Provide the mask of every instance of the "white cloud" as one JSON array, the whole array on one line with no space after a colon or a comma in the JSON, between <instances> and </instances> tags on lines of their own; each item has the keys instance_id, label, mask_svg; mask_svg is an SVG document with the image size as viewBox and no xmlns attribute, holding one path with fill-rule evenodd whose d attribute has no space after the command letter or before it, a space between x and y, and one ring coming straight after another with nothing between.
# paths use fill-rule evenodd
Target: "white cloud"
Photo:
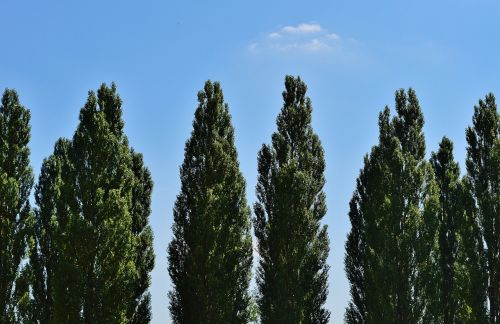
<instances>
[{"instance_id":1,"label":"white cloud","mask_svg":"<svg viewBox=\"0 0 500 324\"><path fill-rule=\"evenodd\" d=\"M331 33L325 36L328 37L326 38L333 40L339 40L340 38L341 37L337 34L335 33Z\"/></svg>"},{"instance_id":2,"label":"white cloud","mask_svg":"<svg viewBox=\"0 0 500 324\"><path fill-rule=\"evenodd\" d=\"M300 42L285 44L281 44L274 46L274 49L282 51L294 50L298 51L309 52L317 52L319 51L331 49L331 46L318 39L312 39L312 40L305 42Z\"/></svg>"},{"instance_id":3,"label":"white cloud","mask_svg":"<svg viewBox=\"0 0 500 324\"><path fill-rule=\"evenodd\" d=\"M268 37L272 39L280 38L282 36L277 32L273 32L269 34Z\"/></svg>"},{"instance_id":4,"label":"white cloud","mask_svg":"<svg viewBox=\"0 0 500 324\"><path fill-rule=\"evenodd\" d=\"M304 49L310 51L318 51L328 49L330 48L330 45L325 43L322 41L318 39L314 39L309 42L304 44Z\"/></svg>"},{"instance_id":5,"label":"white cloud","mask_svg":"<svg viewBox=\"0 0 500 324\"><path fill-rule=\"evenodd\" d=\"M269 51L285 52L284 51L292 52L315 53L328 51L339 45L341 38L338 34L329 31L317 23L302 23L295 26L288 25L277 30L266 33L264 37L248 45L248 49L253 53Z\"/></svg>"},{"instance_id":6,"label":"white cloud","mask_svg":"<svg viewBox=\"0 0 500 324\"><path fill-rule=\"evenodd\" d=\"M314 24L302 23L304 24L300 24L297 26L286 26L281 29L282 32L289 33L315 33L320 32L322 31L322 27L318 24Z\"/></svg>"}]
</instances>

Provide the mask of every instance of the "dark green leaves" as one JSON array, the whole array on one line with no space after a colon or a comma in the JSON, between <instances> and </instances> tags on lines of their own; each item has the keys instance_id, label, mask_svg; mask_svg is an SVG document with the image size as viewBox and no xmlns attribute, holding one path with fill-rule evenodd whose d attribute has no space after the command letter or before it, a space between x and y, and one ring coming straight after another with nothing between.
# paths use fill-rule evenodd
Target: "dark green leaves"
<instances>
[{"instance_id":1,"label":"dark green leaves","mask_svg":"<svg viewBox=\"0 0 500 324\"><path fill-rule=\"evenodd\" d=\"M432 170L424 159L425 151L425 143L422 129L424 121L415 92L411 89L397 91L395 97L397 115L390 120L390 112L387 106L379 116L379 144L373 147L370 155L365 157L365 164L358 177L356 189L351 200L349 216L353 227L347 238L346 247L345 266L350 285L351 300L345 314L345 320L349 323L415 323L424 318L435 318L433 305L426 302L433 299L431 286L434 266L437 261L436 234L437 189L434 180Z\"/></svg>"},{"instance_id":2,"label":"dark green leaves","mask_svg":"<svg viewBox=\"0 0 500 324\"><path fill-rule=\"evenodd\" d=\"M480 235L479 239L481 247L484 241L484 260L478 262L482 267L482 272L485 273L484 284L487 288L487 293L489 308L489 323L497 323L500 319L500 234L499 229L500 225L500 179L498 153L498 149L500 138L500 118L498 114L494 96L490 93L485 99L479 101L479 105L474 107L473 125L466 130L467 146L467 178L469 193L473 200L471 204L471 215L477 215Z\"/></svg>"},{"instance_id":3,"label":"dark green leaves","mask_svg":"<svg viewBox=\"0 0 500 324\"><path fill-rule=\"evenodd\" d=\"M31 320L38 323L147 323L151 320L150 297L147 291L150 284L149 274L154 265L154 254L152 248L152 233L148 223L152 186L151 176L143 163L142 156L129 148L123 129L121 102L114 84L110 88L103 84L97 92L89 92L87 102L80 112L80 121L72 141L61 139L56 143L53 154L44 161L35 196L37 204L36 216L31 228L30 265L32 299L26 312Z\"/></svg>"},{"instance_id":4,"label":"dark green leaves","mask_svg":"<svg viewBox=\"0 0 500 324\"><path fill-rule=\"evenodd\" d=\"M21 262L25 254L26 242L26 226L30 216L29 194L33 184L33 173L29 164L30 112L20 104L18 96L15 90L6 89L3 94L0 109L0 323L11 323L16 321L16 308L21 307L27 297L22 288L26 283L25 277L20 271ZM16 287L16 281L20 282Z\"/></svg>"},{"instance_id":5,"label":"dark green leaves","mask_svg":"<svg viewBox=\"0 0 500 324\"><path fill-rule=\"evenodd\" d=\"M252 250L250 231L250 211L246 201L244 180L239 168L234 140L234 133L227 105L224 101L220 83L207 81L203 90L198 93L199 106L196 110L191 137L186 141L184 161L181 167L181 191L177 198L174 209L173 239L168 247L169 271L174 287L169 294L170 302L170 309L174 323L245 323L249 321L250 313L250 300L248 289L251 274Z\"/></svg>"},{"instance_id":6,"label":"dark green leaves","mask_svg":"<svg viewBox=\"0 0 500 324\"><path fill-rule=\"evenodd\" d=\"M321 226L320 222L326 213L325 195L322 189L325 183L324 174L325 165L323 150L317 135L313 131L311 125L312 104L306 93L307 87L301 79L287 76L285 80L284 105L277 119L277 132L272 135L272 145L263 145L258 157L258 166L259 176L256 190L258 201L254 206L256 217L254 223L256 236L258 240L260 257L257 279L259 294L258 301L262 323L325 323L329 321L330 314L324 307L327 294L328 267L326 260L329 250L329 242L325 226Z\"/></svg>"}]
</instances>

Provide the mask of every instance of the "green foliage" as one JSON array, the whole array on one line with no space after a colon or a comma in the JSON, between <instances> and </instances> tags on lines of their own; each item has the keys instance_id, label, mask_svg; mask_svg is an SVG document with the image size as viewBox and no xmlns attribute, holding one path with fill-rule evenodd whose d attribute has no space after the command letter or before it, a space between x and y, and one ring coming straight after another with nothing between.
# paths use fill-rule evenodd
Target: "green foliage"
<instances>
[{"instance_id":1,"label":"green foliage","mask_svg":"<svg viewBox=\"0 0 500 324\"><path fill-rule=\"evenodd\" d=\"M35 196L37 206L35 219L32 223L30 237L29 274L33 298L26 310L25 317L36 323L145 323L150 321L150 297L147 291L150 283L149 273L153 267L152 233L148 223L152 185L150 174L143 164L142 157L129 148L127 139L123 133L123 123L121 115L121 101L114 84L110 88L103 84L97 92L97 96L91 91L85 104L80 113L80 121L72 141L61 139L56 143L53 154L44 160Z\"/></svg>"},{"instance_id":2,"label":"green foliage","mask_svg":"<svg viewBox=\"0 0 500 324\"><path fill-rule=\"evenodd\" d=\"M134 183L132 189L132 199L130 212L132 216L132 234L135 239L135 264L138 278L133 282L132 293L132 298L129 304L127 317L130 323L138 323L136 324L149 323L151 320L151 296L148 290L151 283L150 273L154 267L153 233L149 223L150 208L153 183L150 172L144 165L142 154L134 152L133 148L130 152L132 160L131 168L134 176Z\"/></svg>"},{"instance_id":3,"label":"green foliage","mask_svg":"<svg viewBox=\"0 0 500 324\"><path fill-rule=\"evenodd\" d=\"M487 323L487 308L486 304L487 282L487 274L485 271L485 255L484 244L481 232L476 205L472 192L471 184L468 178L464 177L461 182L461 187L460 198L464 209L464 213L458 225L459 230L458 232L460 241L458 242L459 248L456 265L457 271L457 282L461 283L458 289L460 298L463 298L463 305L459 304L458 313L459 318L463 319L463 323Z\"/></svg>"},{"instance_id":4,"label":"green foliage","mask_svg":"<svg viewBox=\"0 0 500 324\"><path fill-rule=\"evenodd\" d=\"M369 202L365 191L374 191L364 187L368 184L366 179L367 173L370 173L371 166L369 157L365 157L365 167L361 171L357 180L356 189L350 202L349 218L351 223L351 231L349 232L345 246L346 253L344 258L346 275L350 285L350 293L351 299L345 312L344 319L346 323L367 323L366 286L365 272L367 271L366 266L366 243L364 214L367 214L366 207Z\"/></svg>"},{"instance_id":5,"label":"green foliage","mask_svg":"<svg viewBox=\"0 0 500 324\"><path fill-rule=\"evenodd\" d=\"M17 321L17 309L22 306L26 297L24 289L25 270L21 271L21 263L25 254L26 246L26 224L31 216L28 198L33 184L33 174L29 162L30 151L28 145L30 138L30 111L21 105L17 94L15 90L6 89L3 94L0 109L0 323L12 323Z\"/></svg>"},{"instance_id":6,"label":"green foliage","mask_svg":"<svg viewBox=\"0 0 500 324\"><path fill-rule=\"evenodd\" d=\"M90 91L72 140L60 139L55 143L53 154L44 159L35 192L36 208L32 212L29 201L34 175L29 164L30 112L20 104L17 92L7 89L3 94L0 109L0 323L149 323L151 319L150 273L154 266L153 233L149 223L153 181L140 153L131 148L125 134L121 100L113 83L110 88L104 84L96 92ZM169 293L170 309L174 323L328 323L331 314L324 306L328 292L328 264L329 242L326 225L320 224L327 211L324 190L325 159L321 143L311 126L312 108L305 83L298 77L286 76L283 102L271 143L259 150L254 226L260 257L257 272L257 291L252 295L248 292L252 265L251 212L246 200L245 181L240 171L229 110L219 83L207 81L199 93L192 134L186 143L184 160L180 170L181 188L174 207L173 238L168 247L169 272L174 287ZM349 218L352 226L345 245L345 266L351 297L343 319L349 323L500 323L500 119L493 94L489 94L475 106L472 126L467 129L467 175L460 180L460 169L453 156L453 143L445 137L428 162L425 157L424 120L415 91L400 89L395 94L396 116L392 117L388 106L379 115L379 141L365 157L349 207Z\"/></svg>"},{"instance_id":7,"label":"green foliage","mask_svg":"<svg viewBox=\"0 0 500 324\"><path fill-rule=\"evenodd\" d=\"M252 247L250 231L250 213L245 194L245 182L239 168L234 140L234 133L227 105L224 101L220 83L207 81L203 90L198 93L199 104L195 114L192 134L186 143L184 161L180 170L181 182L181 191L177 198L174 209L173 239L168 247L169 271L173 285L173 290L169 292L170 310L174 323L247 323L251 314L248 287L251 274L252 254Z\"/></svg>"},{"instance_id":8,"label":"green foliage","mask_svg":"<svg viewBox=\"0 0 500 324\"><path fill-rule=\"evenodd\" d=\"M466 130L466 138L468 143L466 164L467 168L467 178L469 193L473 200L471 204L472 215L476 215L479 226L480 243L478 256L485 259L478 262L485 276L484 286L486 286L489 308L489 323L500 323L500 317L500 208L500 178L498 152L500 137L500 119L493 94L488 94L485 99L479 101L479 105L474 107L473 125ZM484 241L484 252L481 246Z\"/></svg>"},{"instance_id":9,"label":"green foliage","mask_svg":"<svg viewBox=\"0 0 500 324\"><path fill-rule=\"evenodd\" d=\"M424 121L415 92L410 88L407 93L403 90L397 91L395 96L397 116L390 120L390 112L388 107L379 115L379 144L373 147L370 155L365 157L365 164L357 180L357 185L351 201L349 215L352 227L347 239L345 261L346 272L350 283L351 300L345 314L345 320L349 323L416 323L422 320L427 323L439 322L438 311L432 301L435 300L435 270L438 258L437 251L437 224L438 192L431 167L425 160L425 143L422 131Z\"/></svg>"},{"instance_id":10,"label":"green foliage","mask_svg":"<svg viewBox=\"0 0 500 324\"><path fill-rule=\"evenodd\" d=\"M438 213L439 226L438 230L439 240L439 267L436 271L438 279L439 299L434 300L439 307L443 323L484 323L484 317L471 312L472 307L478 312L470 295L482 285L473 284L473 278L478 275L474 270L474 264L472 260L478 256L476 234L468 233L470 225L473 231L478 231L475 222L467 224L468 220L466 199L464 195L464 185L460 180L460 172L458 164L453 159L453 144L448 138L444 137L439 146L439 151L431 155L431 163L434 169L436 178L440 191L440 207Z\"/></svg>"},{"instance_id":11,"label":"green foliage","mask_svg":"<svg viewBox=\"0 0 500 324\"><path fill-rule=\"evenodd\" d=\"M326 262L329 250L329 243L326 226L321 226L320 222L326 213L325 195L323 191L325 163L323 150L319 139L311 127L312 104L306 93L307 87L301 79L287 76L285 80L284 102L283 107L277 119L277 130L272 137L272 145L263 145L258 156L258 183L256 188L258 201L254 207L255 215L255 235L257 239L260 256L257 278L259 293L258 301L262 323L328 323L330 314L324 307L327 295L328 266Z\"/></svg>"},{"instance_id":12,"label":"green foliage","mask_svg":"<svg viewBox=\"0 0 500 324\"><path fill-rule=\"evenodd\" d=\"M63 181L63 174L68 174L70 166L69 153L71 142L67 140L59 139L55 146L53 155L44 160L38 182L35 189L35 199L37 207L35 211L35 219L30 225L30 242L29 264L31 288L33 297L30 307L26 311L26 318L35 323L55 323L55 307L54 302L55 286L59 281L64 280L68 277L61 265L68 261L63 250L65 248L69 233L63 232L70 218L70 214L76 207L76 202L73 198L70 204L68 200L73 197L73 189L70 183ZM65 289L64 283L58 285L60 291Z\"/></svg>"}]
</instances>

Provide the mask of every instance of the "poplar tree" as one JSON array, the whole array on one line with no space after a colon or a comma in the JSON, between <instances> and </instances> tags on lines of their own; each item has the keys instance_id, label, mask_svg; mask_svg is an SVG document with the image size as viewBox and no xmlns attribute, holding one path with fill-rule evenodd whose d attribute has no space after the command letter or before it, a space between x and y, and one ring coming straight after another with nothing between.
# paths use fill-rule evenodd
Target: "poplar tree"
<instances>
[{"instance_id":1,"label":"poplar tree","mask_svg":"<svg viewBox=\"0 0 500 324\"><path fill-rule=\"evenodd\" d=\"M460 197L464 211L463 215L458 224L457 223L460 241L459 248L457 255L457 273L458 293L464 304L459 309L459 314L461 323L487 323L487 274L485 271L486 263L484 244L475 200L472 194L472 185L467 177L463 177L461 183Z\"/></svg>"},{"instance_id":2,"label":"poplar tree","mask_svg":"<svg viewBox=\"0 0 500 324\"><path fill-rule=\"evenodd\" d=\"M56 319L63 319L56 314L70 312L69 306L73 306L72 312L76 314L78 301L72 300L73 294L62 295L71 276L69 260L65 255L71 253L71 247L67 245L68 236L72 234L66 230L69 225L71 213L76 211L77 205L72 184L68 179L71 174L70 150L71 142L60 138L55 145L53 154L44 160L42 166L38 182L35 188L35 219L30 223L29 270L30 278L27 283L31 287L32 299L29 305L25 310L24 317L26 322L47 324L56 322ZM77 323L77 315L68 318ZM55 299L57 288L60 297Z\"/></svg>"},{"instance_id":3,"label":"poplar tree","mask_svg":"<svg viewBox=\"0 0 500 324\"><path fill-rule=\"evenodd\" d=\"M464 257L464 239L461 235L461 226L464 226L465 207L463 198L461 194L462 186L460 179L460 171L458 163L454 161L453 152L453 143L445 136L440 143L438 153L433 152L430 161L434 169L436 179L439 189L438 232L439 254L439 267L436 271L438 279L439 298L436 302L442 314L442 320L444 324L453 323L470 323L471 319L468 310L469 306L467 298L468 292L474 288L470 286L471 281L464 265L466 261Z\"/></svg>"},{"instance_id":4,"label":"poplar tree","mask_svg":"<svg viewBox=\"0 0 500 324\"><path fill-rule=\"evenodd\" d=\"M126 319L130 323L149 323L151 320L151 296L148 290L151 283L150 273L154 267L153 233L149 223L149 216L151 212L151 199L153 184L150 172L144 164L143 157L141 153L136 152L133 148L129 148L130 163L128 166L132 174L131 201L129 207L129 212L131 216L131 228L133 243L133 254L136 276L132 281L130 288L131 298L128 302ZM98 102L105 115L109 126L114 134L128 147L128 138L124 134L124 122L122 116L122 102L116 91L116 86L114 82L110 88L103 84L97 92Z\"/></svg>"},{"instance_id":5,"label":"poplar tree","mask_svg":"<svg viewBox=\"0 0 500 324\"><path fill-rule=\"evenodd\" d=\"M207 81L203 90L198 93L198 106L195 113L191 136L186 142L184 160L180 170L181 190L176 200L174 210L173 238L168 247L169 272L174 288L169 292L170 310L174 323L248 323L250 300L248 289L251 274L252 256L252 247L250 229L250 210L247 204L244 179L240 171L234 140L234 133L228 106L225 102L220 84Z\"/></svg>"},{"instance_id":6,"label":"poplar tree","mask_svg":"<svg viewBox=\"0 0 500 324\"><path fill-rule=\"evenodd\" d=\"M473 198L479 224L481 239L484 243L484 266L483 271L486 275L485 282L489 307L489 323L500 323L500 196L500 176L498 158L498 149L500 138L500 119L495 101L495 97L490 93L474 107L474 113L471 127L466 129L466 138L468 143L466 164L467 170L467 179L470 184L471 195Z\"/></svg>"},{"instance_id":7,"label":"poplar tree","mask_svg":"<svg viewBox=\"0 0 500 324\"><path fill-rule=\"evenodd\" d=\"M151 318L149 288L150 280L149 274L154 264L154 254L152 248L152 233L148 223L152 185L151 177L142 160L142 156L131 149L123 130L121 103L114 84L110 88L103 84L96 93L90 91L85 105L80 112L80 121L72 141L62 139L57 142L53 154L44 161L35 196L37 207L31 233L30 262L31 282L33 298L28 309L32 313L26 317L37 323L148 323Z\"/></svg>"},{"instance_id":8,"label":"poplar tree","mask_svg":"<svg viewBox=\"0 0 500 324\"><path fill-rule=\"evenodd\" d=\"M437 225L438 191L430 164L425 159L425 142L423 132L424 119L415 92L410 88L407 93L401 89L395 94L397 115L390 120L390 111L387 106L379 116L379 142L365 158L364 165L357 180L357 186L350 203L349 215L352 226L346 244L345 266L350 285L351 300L346 310L345 319L347 323L410 323L440 321L436 301L438 297L435 288L438 257L437 242Z\"/></svg>"},{"instance_id":9,"label":"poplar tree","mask_svg":"<svg viewBox=\"0 0 500 324\"><path fill-rule=\"evenodd\" d=\"M21 278L21 263L25 255L26 245L25 234L26 222L30 216L29 196L33 183L33 174L29 160L30 151L28 145L30 138L30 111L20 104L17 91L6 89L2 96L0 111L0 323L12 323L16 321L16 310L20 301L23 296L15 283Z\"/></svg>"},{"instance_id":10,"label":"poplar tree","mask_svg":"<svg viewBox=\"0 0 500 324\"><path fill-rule=\"evenodd\" d=\"M258 183L256 189L258 201L254 204L254 211L256 216L254 224L260 257L257 275L257 283L259 292L258 301L262 323L328 323L331 314L324 307L328 291L328 266L326 262L329 250L329 243L326 225L321 225L321 221L327 212L323 187L325 183L324 171L325 167L324 153L320 140L311 127L312 107L310 98L306 97L307 85L298 77L286 76L283 107L277 118L277 131L272 136L272 144L263 146L258 155Z\"/></svg>"}]
</instances>

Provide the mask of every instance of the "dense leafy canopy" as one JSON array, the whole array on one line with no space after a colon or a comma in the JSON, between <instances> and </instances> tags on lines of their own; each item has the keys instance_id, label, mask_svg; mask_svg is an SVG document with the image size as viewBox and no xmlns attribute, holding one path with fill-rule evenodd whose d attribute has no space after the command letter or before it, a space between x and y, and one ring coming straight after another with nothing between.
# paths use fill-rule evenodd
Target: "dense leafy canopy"
<instances>
[{"instance_id":1,"label":"dense leafy canopy","mask_svg":"<svg viewBox=\"0 0 500 324\"><path fill-rule=\"evenodd\" d=\"M11 323L16 321L16 307L21 303L24 296L22 284L16 285L16 281L22 280L21 263L25 255L26 237L26 224L30 216L29 194L33 184L33 174L29 160L30 151L28 145L30 138L30 111L21 105L16 91L6 89L2 96L0 110L0 323Z\"/></svg>"},{"instance_id":2,"label":"dense leafy canopy","mask_svg":"<svg viewBox=\"0 0 500 324\"><path fill-rule=\"evenodd\" d=\"M438 309L433 301L438 297L432 284L435 280L435 266L438 262L436 229L437 225L438 192L431 166L425 159L425 143L422 129L424 121L415 92L411 89L397 91L395 97L397 115L391 119L388 106L379 116L379 144L373 147L370 155L365 157L365 164L360 173L350 206L349 216L351 220L352 228L346 243L345 267L351 286L351 300L345 314L345 320L349 323L416 323L420 321L428 322L432 319L438 320Z\"/></svg>"},{"instance_id":3,"label":"dense leafy canopy","mask_svg":"<svg viewBox=\"0 0 500 324\"><path fill-rule=\"evenodd\" d=\"M484 244L484 253L481 248L478 252L480 257L484 255L484 260L480 261L485 277L484 284L487 288L487 293L489 308L489 323L500 323L500 317L500 165L499 161L500 131L500 118L493 94L488 94L485 99L479 101L479 105L474 108L473 125L466 130L466 138L468 143L466 164L467 168L467 180L470 185L470 193L473 198L473 207L476 213L480 229L480 244Z\"/></svg>"},{"instance_id":4,"label":"dense leafy canopy","mask_svg":"<svg viewBox=\"0 0 500 324\"><path fill-rule=\"evenodd\" d=\"M29 200L34 180L29 158L30 111L21 105L16 91L7 89L3 94L0 109L0 323L149 323L151 319L150 274L154 266L153 233L149 224L153 180L141 154L132 149L125 134L121 99L114 85L103 84L96 92L90 91L72 139L58 139L50 156L44 159L34 193L35 209L31 208ZM282 108L277 118L277 128L269 145L263 145L258 154L258 176L253 224L259 258L256 276L257 291L254 297L249 293L252 265L251 211L246 200L245 181L239 167L230 114L219 83L207 81L199 94L191 135L185 145L184 160L180 170L181 189L174 206L173 238L168 247L168 270L174 285L168 296L173 323L280 323L329 323L331 313L324 307L328 293L329 243L326 225L321 224L326 212L324 151L312 127L312 106L305 83L298 77L286 76ZM500 323L500 119L493 94L489 94L475 107L471 126L466 129L467 153L465 177L453 157L453 143L445 136L427 161L423 117L415 91L402 89L395 92L395 117L387 106L379 115L379 140L364 160L349 207L350 230L345 245L345 268L351 297L343 319L348 323Z\"/></svg>"},{"instance_id":5,"label":"dense leafy canopy","mask_svg":"<svg viewBox=\"0 0 500 324\"><path fill-rule=\"evenodd\" d=\"M168 248L169 270L174 289L169 293L170 309L174 323L248 323L250 315L250 297L248 293L252 262L252 244L250 232L250 210L247 204L245 189L245 182L239 168L234 140L234 134L228 107L224 100L220 83L207 81L203 90L198 93L198 106L195 112L192 134L186 143L184 161L180 169L181 183L181 191L177 198L174 209L173 239Z\"/></svg>"},{"instance_id":6,"label":"dense leafy canopy","mask_svg":"<svg viewBox=\"0 0 500 324\"><path fill-rule=\"evenodd\" d=\"M259 295L258 301L262 323L328 323L331 314L324 307L328 291L327 281L329 268L326 262L329 250L329 243L326 225L322 226L320 222L326 213L325 195L323 191L325 163L323 150L318 136L314 133L311 125L312 109L311 101L306 95L307 87L301 79L287 76L285 80L284 103L277 120L277 130L272 137L272 145L263 145L258 156L258 183L256 188L258 201L254 205L255 216L255 235L257 239L260 258L257 276Z\"/></svg>"},{"instance_id":7,"label":"dense leafy canopy","mask_svg":"<svg viewBox=\"0 0 500 324\"><path fill-rule=\"evenodd\" d=\"M154 264L154 254L152 248L152 233L148 223L152 185L151 177L142 160L142 156L130 149L123 128L121 101L114 84L110 88L103 84L96 93L90 92L86 103L80 113L80 122L72 140L61 139L56 143L53 154L44 161L35 193L37 207L30 228L29 278L32 300L25 305L23 312L25 319L37 323L147 323L151 320L150 297L147 291L150 284L149 274Z\"/></svg>"}]
</instances>

